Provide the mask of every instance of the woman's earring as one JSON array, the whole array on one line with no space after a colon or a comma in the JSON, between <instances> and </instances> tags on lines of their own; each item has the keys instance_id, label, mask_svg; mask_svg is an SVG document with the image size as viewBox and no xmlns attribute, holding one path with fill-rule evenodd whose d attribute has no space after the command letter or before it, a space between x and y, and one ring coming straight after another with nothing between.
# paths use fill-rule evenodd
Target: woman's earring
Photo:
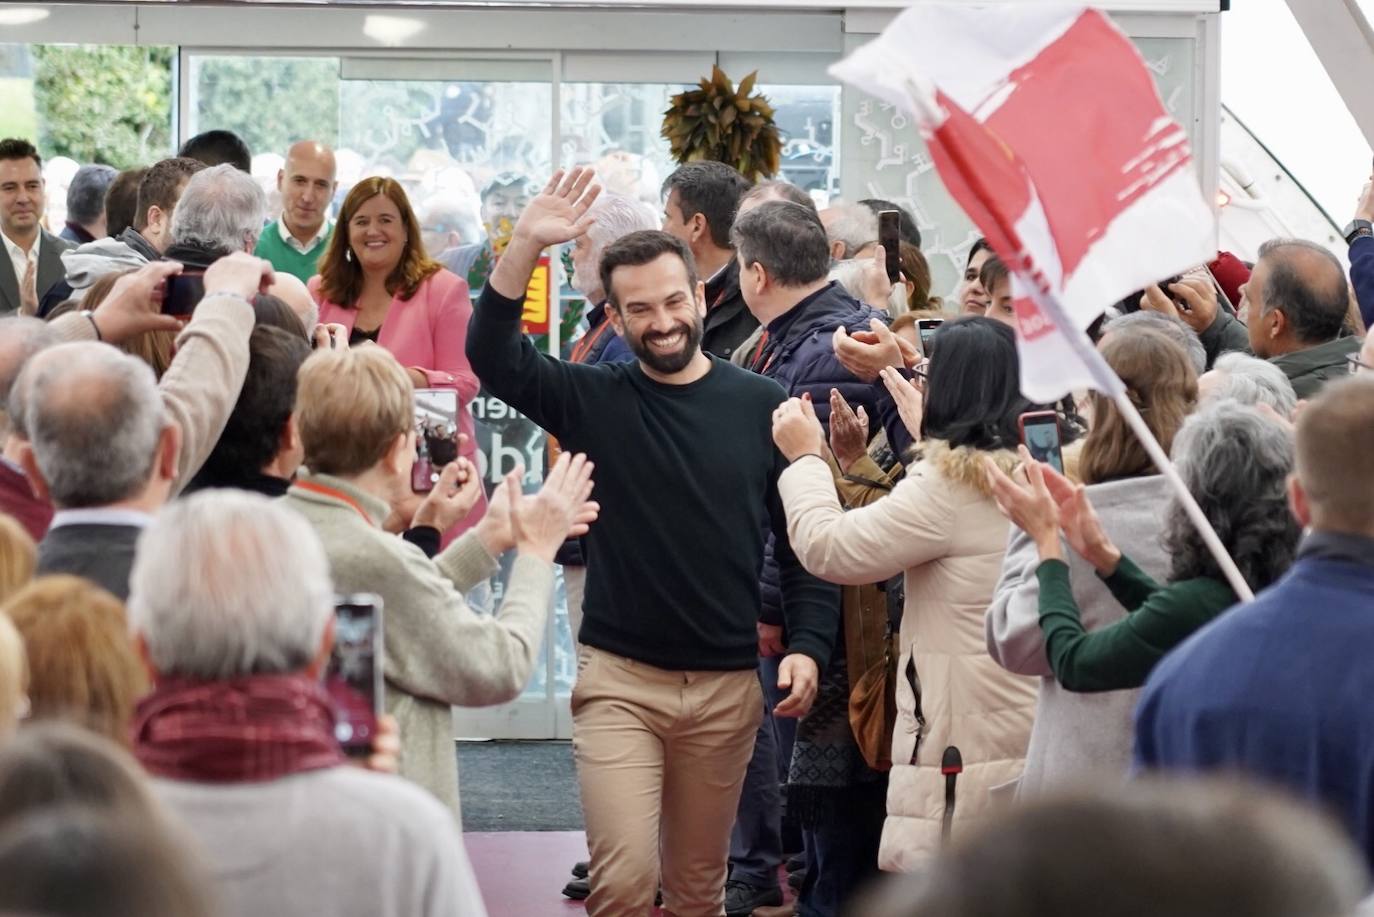
<instances>
[{"instance_id":1,"label":"woman's earring","mask_svg":"<svg viewBox=\"0 0 1374 917\"><path fill-rule=\"evenodd\" d=\"M353 259L352 256L352 252L350 248L346 248L345 253L345 260L350 263Z\"/></svg>"}]
</instances>

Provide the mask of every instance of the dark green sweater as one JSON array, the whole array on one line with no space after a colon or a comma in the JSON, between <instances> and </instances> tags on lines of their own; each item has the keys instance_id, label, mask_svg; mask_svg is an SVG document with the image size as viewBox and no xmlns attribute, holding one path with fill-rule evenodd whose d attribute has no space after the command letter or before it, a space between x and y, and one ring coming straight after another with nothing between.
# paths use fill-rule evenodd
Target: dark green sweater
<instances>
[{"instance_id":1,"label":"dark green sweater","mask_svg":"<svg viewBox=\"0 0 1374 917\"><path fill-rule=\"evenodd\" d=\"M588 570L580 639L583 643L660 668L675 670L744 670L757 665L757 624L761 608L759 576L764 556L765 533L772 527L781 574L789 650L813 657L824 672L838 627L840 589L804 571L790 546L776 480L788 464L771 440L771 414L787 396L778 383L713 357L707 375L687 385L665 385L645 376L638 363L573 364L542 355L520 331L521 302L504 298L488 284L477 303L466 340L467 357L486 389L554 435L566 451L585 452L595 464L593 498L601 504L600 516L582 542Z\"/></svg>"},{"instance_id":2,"label":"dark green sweater","mask_svg":"<svg viewBox=\"0 0 1374 917\"><path fill-rule=\"evenodd\" d=\"M1044 635L1048 660L1060 684L1069 691L1090 692L1142 687L1152 669L1162 657L1202 626L1238 601L1228 583L1204 577L1163 585L1154 580L1124 555L1113 574L1102 579L1119 603L1130 612L1123 620L1090 633L1085 630L1072 592L1068 565L1061 560L1045 560L1038 568L1040 624Z\"/></svg>"}]
</instances>

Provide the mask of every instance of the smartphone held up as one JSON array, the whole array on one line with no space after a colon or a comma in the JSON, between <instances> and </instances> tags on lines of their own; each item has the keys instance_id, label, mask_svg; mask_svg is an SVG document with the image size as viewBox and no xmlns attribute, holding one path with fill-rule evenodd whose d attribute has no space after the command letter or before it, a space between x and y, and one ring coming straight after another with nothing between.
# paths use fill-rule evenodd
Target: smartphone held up
<instances>
[{"instance_id":1,"label":"smartphone held up","mask_svg":"<svg viewBox=\"0 0 1374 917\"><path fill-rule=\"evenodd\" d=\"M415 391L414 410L416 437L416 457L412 469L412 490L418 493L427 493L433 490L444 467L457 459L459 450L458 405L456 391L445 389L419 389Z\"/></svg>"},{"instance_id":2,"label":"smartphone held up","mask_svg":"<svg viewBox=\"0 0 1374 917\"><path fill-rule=\"evenodd\" d=\"M383 607L381 598L373 594L356 594L335 599L334 642L325 676L325 687L334 705L336 738L346 754L363 757L371 754L384 701L383 656Z\"/></svg>"},{"instance_id":3,"label":"smartphone held up","mask_svg":"<svg viewBox=\"0 0 1374 917\"><path fill-rule=\"evenodd\" d=\"M1035 461L1047 463L1060 474L1064 473L1061 432L1057 413L1053 411L1024 412L1018 419L1021 440Z\"/></svg>"},{"instance_id":4,"label":"smartphone held up","mask_svg":"<svg viewBox=\"0 0 1374 917\"><path fill-rule=\"evenodd\" d=\"M161 309L163 314L178 316L190 316L204 296L204 270L194 269L184 269L179 273L167 276L164 282Z\"/></svg>"}]
</instances>

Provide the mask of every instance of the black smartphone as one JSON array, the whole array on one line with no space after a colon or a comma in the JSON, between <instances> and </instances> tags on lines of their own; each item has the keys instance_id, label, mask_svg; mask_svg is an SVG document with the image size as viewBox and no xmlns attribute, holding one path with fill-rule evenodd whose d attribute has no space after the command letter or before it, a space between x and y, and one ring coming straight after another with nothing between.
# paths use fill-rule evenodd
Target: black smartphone
<instances>
[{"instance_id":1,"label":"black smartphone","mask_svg":"<svg viewBox=\"0 0 1374 917\"><path fill-rule=\"evenodd\" d=\"M917 319L918 334L923 354L929 358L933 345L933 338L936 332L943 323L943 319L934 318L930 319Z\"/></svg>"},{"instance_id":2,"label":"black smartphone","mask_svg":"<svg viewBox=\"0 0 1374 917\"><path fill-rule=\"evenodd\" d=\"M887 210L878 212L879 228L879 242L885 250L886 270L889 281L894 284L900 282L900 212L895 210Z\"/></svg>"},{"instance_id":3,"label":"black smartphone","mask_svg":"<svg viewBox=\"0 0 1374 917\"><path fill-rule=\"evenodd\" d=\"M458 413L457 392L446 389L416 389L414 407L416 435L416 456L412 471L412 491L419 493L427 493L433 490L443 468L458 458Z\"/></svg>"},{"instance_id":4,"label":"black smartphone","mask_svg":"<svg viewBox=\"0 0 1374 917\"><path fill-rule=\"evenodd\" d=\"M377 720L384 707L383 605L380 596L372 594L357 594L336 598L334 643L325 677L325 686L333 702L335 717L335 737L346 754L365 757L370 754L377 731Z\"/></svg>"},{"instance_id":5,"label":"black smartphone","mask_svg":"<svg viewBox=\"0 0 1374 917\"><path fill-rule=\"evenodd\" d=\"M161 310L163 314L182 316L190 315L204 296L204 270L184 270L180 273L168 276L165 281Z\"/></svg>"},{"instance_id":6,"label":"black smartphone","mask_svg":"<svg viewBox=\"0 0 1374 917\"><path fill-rule=\"evenodd\" d=\"M1062 475L1064 471L1058 415L1055 411L1024 412L1018 419L1021 440L1035 461L1047 463Z\"/></svg>"}]
</instances>

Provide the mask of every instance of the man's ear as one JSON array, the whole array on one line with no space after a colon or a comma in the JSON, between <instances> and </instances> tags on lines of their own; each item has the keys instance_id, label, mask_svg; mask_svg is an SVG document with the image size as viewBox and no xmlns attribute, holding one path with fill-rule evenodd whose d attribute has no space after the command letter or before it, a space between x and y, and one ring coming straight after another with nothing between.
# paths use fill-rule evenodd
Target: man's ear
<instances>
[{"instance_id":1,"label":"man's ear","mask_svg":"<svg viewBox=\"0 0 1374 917\"><path fill-rule=\"evenodd\" d=\"M1277 338L1283 336L1288 329L1289 323L1287 317L1282 308L1273 308L1263 317L1266 324L1266 329L1270 338Z\"/></svg>"},{"instance_id":2,"label":"man's ear","mask_svg":"<svg viewBox=\"0 0 1374 917\"><path fill-rule=\"evenodd\" d=\"M160 678L160 674L152 662L149 648L146 639L142 633L136 633L133 637L133 646L141 662L151 684L155 685Z\"/></svg>"},{"instance_id":3,"label":"man's ear","mask_svg":"<svg viewBox=\"0 0 1374 917\"><path fill-rule=\"evenodd\" d=\"M46 503L51 503L51 495L48 485L39 468L36 459L31 443L21 440L19 447L19 462L29 482L30 487L35 497Z\"/></svg>"},{"instance_id":4,"label":"man's ear","mask_svg":"<svg viewBox=\"0 0 1374 917\"><path fill-rule=\"evenodd\" d=\"M175 481L179 472L179 458L182 437L179 425L174 421L169 421L162 429L159 437L157 459L157 474L162 480Z\"/></svg>"},{"instance_id":5,"label":"man's ear","mask_svg":"<svg viewBox=\"0 0 1374 917\"><path fill-rule=\"evenodd\" d=\"M284 179L284 169L279 169L277 174L276 187L278 193L282 191Z\"/></svg>"},{"instance_id":6,"label":"man's ear","mask_svg":"<svg viewBox=\"0 0 1374 917\"><path fill-rule=\"evenodd\" d=\"M287 418L286 422L283 426L279 439L278 454L299 452L303 449L296 421L294 410Z\"/></svg>"},{"instance_id":7,"label":"man's ear","mask_svg":"<svg viewBox=\"0 0 1374 917\"><path fill-rule=\"evenodd\" d=\"M159 206L154 204L149 206L147 213L146 228L150 228L156 231L161 231L164 227L166 214Z\"/></svg>"},{"instance_id":8,"label":"man's ear","mask_svg":"<svg viewBox=\"0 0 1374 917\"><path fill-rule=\"evenodd\" d=\"M834 240L829 243L830 257L834 261L844 260L846 244L841 240Z\"/></svg>"},{"instance_id":9,"label":"man's ear","mask_svg":"<svg viewBox=\"0 0 1374 917\"><path fill-rule=\"evenodd\" d=\"M321 643L312 659L306 668L306 673L310 678L318 680L322 679L327 667L335 640L335 621L332 615L327 622L322 636Z\"/></svg>"},{"instance_id":10,"label":"man's ear","mask_svg":"<svg viewBox=\"0 0 1374 917\"><path fill-rule=\"evenodd\" d=\"M696 286L696 293L697 311L699 315L704 318L707 313L706 295L704 282L699 280Z\"/></svg>"},{"instance_id":11,"label":"man's ear","mask_svg":"<svg viewBox=\"0 0 1374 917\"><path fill-rule=\"evenodd\" d=\"M1311 507L1309 499L1297 475L1294 473L1289 475L1287 484L1289 505L1294 516L1304 529L1311 527Z\"/></svg>"},{"instance_id":12,"label":"man's ear","mask_svg":"<svg viewBox=\"0 0 1374 917\"><path fill-rule=\"evenodd\" d=\"M619 310L608 301L604 304L603 308L613 329L618 336L624 337L624 320Z\"/></svg>"},{"instance_id":13,"label":"man's ear","mask_svg":"<svg viewBox=\"0 0 1374 917\"><path fill-rule=\"evenodd\" d=\"M699 212L691 217L690 222L692 229L692 240L695 242L700 239L710 239L710 227L704 215Z\"/></svg>"}]
</instances>

